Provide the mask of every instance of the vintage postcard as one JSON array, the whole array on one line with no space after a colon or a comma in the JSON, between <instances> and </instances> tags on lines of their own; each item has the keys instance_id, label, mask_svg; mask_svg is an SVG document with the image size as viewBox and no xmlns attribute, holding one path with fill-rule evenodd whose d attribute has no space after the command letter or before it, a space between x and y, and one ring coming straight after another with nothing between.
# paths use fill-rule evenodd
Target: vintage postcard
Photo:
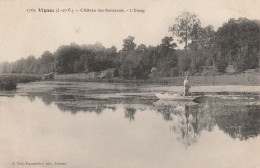
<instances>
[{"instance_id":1,"label":"vintage postcard","mask_svg":"<svg viewBox=\"0 0 260 168\"><path fill-rule=\"evenodd\" d=\"M260 0L94 0L16 0L10 1L0 0L0 164L0 168L210 168L260 168L260 39Z\"/></svg>"}]
</instances>

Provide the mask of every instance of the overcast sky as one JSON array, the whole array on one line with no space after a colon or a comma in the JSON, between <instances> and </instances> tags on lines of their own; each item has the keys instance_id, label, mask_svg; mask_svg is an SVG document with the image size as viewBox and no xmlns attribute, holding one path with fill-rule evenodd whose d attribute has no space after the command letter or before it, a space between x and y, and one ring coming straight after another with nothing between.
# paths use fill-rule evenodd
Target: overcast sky
<instances>
[{"instance_id":1,"label":"overcast sky","mask_svg":"<svg viewBox=\"0 0 260 168\"><path fill-rule=\"evenodd\" d=\"M142 43L148 45L158 45L163 37L171 35L168 31L168 27L174 24L175 18L185 10L197 14L203 26L206 26L210 24L214 26L215 30L230 18L246 17L250 19L256 19L260 20L260 0L130 0L123 1L115 0L97 0L89 1L77 0L73 1L67 0L20 0L8 1L0 0L0 58L0 62L5 61L12 61L32 55L38 58L46 50L53 52L61 45L67 45L73 42L80 44L93 44L98 41L102 43L105 47L110 47L114 45L120 50L124 39L129 35L135 36L135 43L138 45ZM31 8L39 9L37 8L68 8L79 9L83 8L94 9L122 9L126 10L133 9L144 9L146 13L79 13L29 13L25 11Z\"/></svg>"}]
</instances>

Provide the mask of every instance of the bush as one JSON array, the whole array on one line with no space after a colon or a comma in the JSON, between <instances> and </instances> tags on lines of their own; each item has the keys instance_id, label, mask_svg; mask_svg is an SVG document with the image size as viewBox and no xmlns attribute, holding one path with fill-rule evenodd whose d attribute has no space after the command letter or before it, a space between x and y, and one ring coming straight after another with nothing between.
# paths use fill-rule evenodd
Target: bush
<instances>
[{"instance_id":1,"label":"bush","mask_svg":"<svg viewBox=\"0 0 260 168\"><path fill-rule=\"evenodd\" d=\"M0 76L0 90L12 90L16 89L17 84L20 83L24 83L33 82L41 80L41 76L37 75L33 75L17 74L11 74L9 75L4 75Z\"/></svg>"},{"instance_id":2,"label":"bush","mask_svg":"<svg viewBox=\"0 0 260 168\"><path fill-rule=\"evenodd\" d=\"M0 80L0 90L15 90L17 86L18 82L18 80L14 77L1 77Z\"/></svg>"}]
</instances>

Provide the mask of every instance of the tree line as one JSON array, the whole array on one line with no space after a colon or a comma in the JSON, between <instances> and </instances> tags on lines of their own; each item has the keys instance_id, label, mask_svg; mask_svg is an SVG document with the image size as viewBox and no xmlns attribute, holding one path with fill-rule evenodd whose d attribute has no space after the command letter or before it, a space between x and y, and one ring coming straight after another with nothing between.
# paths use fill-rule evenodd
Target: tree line
<instances>
[{"instance_id":1,"label":"tree line","mask_svg":"<svg viewBox=\"0 0 260 168\"><path fill-rule=\"evenodd\" d=\"M185 11L175 19L175 24L169 27L169 31L172 32L172 36L167 36L162 39L160 44L156 46L147 46L143 44L136 46L133 35L123 39L123 48L119 52L115 46L107 48L98 42L92 45L79 45L72 43L69 45L62 45L53 53L46 51L42 54L40 58L35 58L35 56L30 56L11 63L5 62L0 65L0 69L2 73L23 73L44 74L49 73L54 71L63 74L89 72L93 71L97 72L111 68L115 69L115 76L130 79L143 79L148 78L152 68L155 67L158 72L159 76L174 76L183 75L187 73L191 75L199 75L211 70L211 73L224 73L228 65L232 65L237 72L241 72L245 70L257 68L259 64L260 50L260 21L243 18L236 19L232 18L230 19L215 31L213 26L209 25L202 28L198 15ZM184 49L178 49L176 44L174 38L180 43L184 43Z\"/></svg>"}]
</instances>

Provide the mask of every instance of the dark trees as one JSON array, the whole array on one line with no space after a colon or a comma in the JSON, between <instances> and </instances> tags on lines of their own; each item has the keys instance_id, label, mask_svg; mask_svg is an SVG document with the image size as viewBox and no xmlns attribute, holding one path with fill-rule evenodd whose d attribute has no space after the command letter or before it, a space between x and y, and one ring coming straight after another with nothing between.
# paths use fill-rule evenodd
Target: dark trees
<instances>
[{"instance_id":1,"label":"dark trees","mask_svg":"<svg viewBox=\"0 0 260 168\"><path fill-rule=\"evenodd\" d=\"M259 37L260 31L259 27L255 21L244 18L240 18L238 19L231 19L221 27L218 29L217 34L216 42L218 47L219 52L220 52L223 59L227 60L229 64L233 64L237 71L243 71L249 69L255 68L258 66L260 39Z\"/></svg>"}]
</instances>

